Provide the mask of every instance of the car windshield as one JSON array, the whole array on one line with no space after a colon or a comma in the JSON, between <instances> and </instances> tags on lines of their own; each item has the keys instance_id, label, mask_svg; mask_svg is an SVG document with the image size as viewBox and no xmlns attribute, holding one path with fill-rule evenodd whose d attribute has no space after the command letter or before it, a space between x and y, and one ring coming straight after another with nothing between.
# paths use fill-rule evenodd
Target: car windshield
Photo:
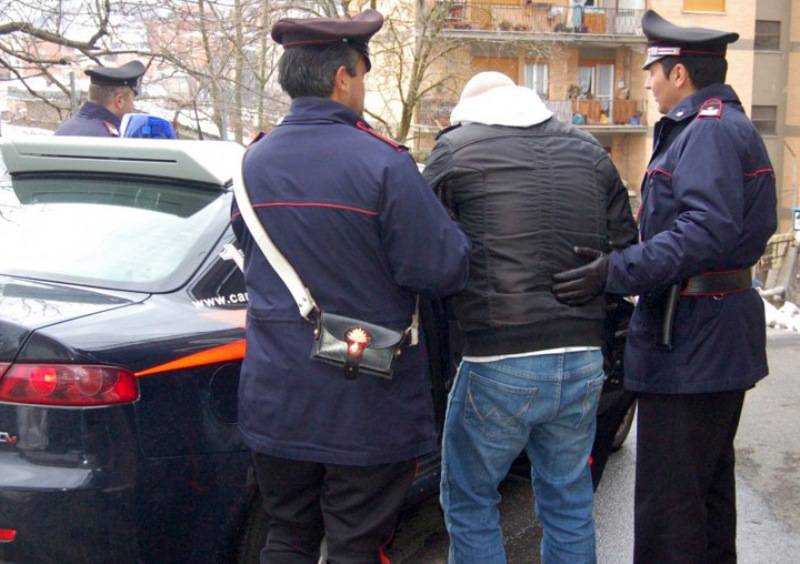
<instances>
[{"instance_id":1,"label":"car windshield","mask_svg":"<svg viewBox=\"0 0 800 564\"><path fill-rule=\"evenodd\" d=\"M0 162L0 273L44 280L143 292L166 292L181 286L200 265L227 225L229 197L220 187L183 183L162 179L74 173L18 174L11 178Z\"/></svg>"}]
</instances>

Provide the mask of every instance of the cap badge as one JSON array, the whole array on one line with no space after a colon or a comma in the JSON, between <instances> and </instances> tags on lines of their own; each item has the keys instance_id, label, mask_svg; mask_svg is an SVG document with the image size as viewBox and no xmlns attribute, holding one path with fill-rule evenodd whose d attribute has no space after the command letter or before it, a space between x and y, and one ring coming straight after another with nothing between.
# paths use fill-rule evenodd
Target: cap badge
<instances>
[{"instance_id":1,"label":"cap badge","mask_svg":"<svg viewBox=\"0 0 800 564\"><path fill-rule=\"evenodd\" d=\"M652 46L648 48L648 57L681 56L681 47Z\"/></svg>"}]
</instances>

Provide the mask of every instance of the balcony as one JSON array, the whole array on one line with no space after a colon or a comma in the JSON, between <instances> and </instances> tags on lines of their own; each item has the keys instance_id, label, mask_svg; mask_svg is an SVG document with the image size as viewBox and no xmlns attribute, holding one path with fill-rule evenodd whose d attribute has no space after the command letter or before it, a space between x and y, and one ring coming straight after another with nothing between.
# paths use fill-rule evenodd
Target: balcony
<instances>
[{"instance_id":1,"label":"balcony","mask_svg":"<svg viewBox=\"0 0 800 564\"><path fill-rule=\"evenodd\" d=\"M646 110L646 102L642 100L617 99L609 100L579 98L567 100L545 100L545 104L559 121L570 123L594 133L642 134L647 132L647 126L645 122ZM421 101L417 116L417 125L421 130L433 132L450 125L449 117L456 102L431 98Z\"/></svg>"},{"instance_id":2,"label":"balcony","mask_svg":"<svg viewBox=\"0 0 800 564\"><path fill-rule=\"evenodd\" d=\"M525 4L515 5L480 2L453 3L448 8L443 35L452 38L474 39L543 40L589 44L617 44L644 43L645 39L640 24L644 10L587 7L583 9L528 0Z\"/></svg>"}]
</instances>

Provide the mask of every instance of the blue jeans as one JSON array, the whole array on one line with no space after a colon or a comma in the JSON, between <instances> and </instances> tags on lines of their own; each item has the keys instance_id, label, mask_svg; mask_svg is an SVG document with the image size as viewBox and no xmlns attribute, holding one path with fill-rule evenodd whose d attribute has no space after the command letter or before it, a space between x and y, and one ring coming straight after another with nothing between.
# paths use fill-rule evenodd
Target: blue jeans
<instances>
[{"instance_id":1,"label":"blue jeans","mask_svg":"<svg viewBox=\"0 0 800 564\"><path fill-rule=\"evenodd\" d=\"M592 513L593 491L588 461L595 435L597 406L604 378L601 353L597 350L515 358L487 363L462 362L449 397L443 438L441 502L450 539L449 564L493 564L506 562L498 510L498 485L506 476L513 461L524 451L530 459L536 510L543 525L541 564L592 564L596 562L594 521Z\"/></svg>"}]
</instances>

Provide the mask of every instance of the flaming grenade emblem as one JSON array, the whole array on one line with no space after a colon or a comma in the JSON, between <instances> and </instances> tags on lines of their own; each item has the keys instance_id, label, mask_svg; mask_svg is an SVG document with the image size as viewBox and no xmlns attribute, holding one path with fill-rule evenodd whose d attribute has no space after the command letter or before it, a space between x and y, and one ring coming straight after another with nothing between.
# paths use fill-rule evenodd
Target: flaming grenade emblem
<instances>
[{"instance_id":1,"label":"flaming grenade emblem","mask_svg":"<svg viewBox=\"0 0 800 564\"><path fill-rule=\"evenodd\" d=\"M348 331L346 335L348 356L355 358L360 358L363 354L364 350L368 345L371 339L368 333L363 328L357 327Z\"/></svg>"}]
</instances>

